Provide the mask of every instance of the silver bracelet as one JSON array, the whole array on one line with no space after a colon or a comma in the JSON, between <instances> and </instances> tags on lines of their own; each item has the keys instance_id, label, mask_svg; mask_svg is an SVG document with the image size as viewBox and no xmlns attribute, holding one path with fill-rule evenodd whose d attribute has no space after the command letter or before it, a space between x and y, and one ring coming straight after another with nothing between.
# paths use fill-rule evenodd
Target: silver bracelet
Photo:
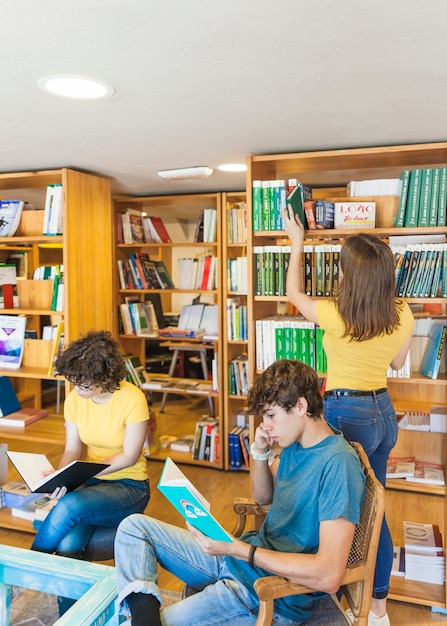
<instances>
[{"instance_id":1,"label":"silver bracelet","mask_svg":"<svg viewBox=\"0 0 447 626\"><path fill-rule=\"evenodd\" d=\"M269 459L270 455L270 450L264 453L259 453L254 450L255 443L254 442L251 444L250 451L251 457L256 461L264 461Z\"/></svg>"}]
</instances>

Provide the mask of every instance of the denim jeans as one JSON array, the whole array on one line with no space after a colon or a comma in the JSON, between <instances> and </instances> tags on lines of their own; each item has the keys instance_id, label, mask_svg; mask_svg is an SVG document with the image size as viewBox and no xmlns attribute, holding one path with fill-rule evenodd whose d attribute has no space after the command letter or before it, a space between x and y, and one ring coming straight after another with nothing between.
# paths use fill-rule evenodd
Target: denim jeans
<instances>
[{"instance_id":1,"label":"denim jeans","mask_svg":"<svg viewBox=\"0 0 447 626\"><path fill-rule=\"evenodd\" d=\"M342 431L347 440L359 442L363 446L378 480L385 486L387 461L391 450L396 444L398 431L395 411L387 391L373 396L362 396L340 397L333 395L327 396L324 401L324 414L328 423ZM384 518L380 535L373 589L374 597L385 598L388 592L393 558L393 542L385 518Z\"/></svg>"},{"instance_id":2,"label":"denim jeans","mask_svg":"<svg viewBox=\"0 0 447 626\"><path fill-rule=\"evenodd\" d=\"M165 569L175 575L190 587L198 592L175 604L161 609L161 619L163 626L190 626L195 623L204 626L216 625L247 626L256 623L258 604L257 597L253 589L245 588L230 574L225 565L225 557L207 556L197 544L188 531L143 515L132 515L124 520L118 528L115 543L115 563L117 578L118 600L121 604L121 612L129 614L125 598L132 593L144 593L153 594L161 602L160 590L158 584L157 562ZM274 614L273 623L277 626L292 626L297 623Z\"/></svg>"},{"instance_id":3,"label":"denim jeans","mask_svg":"<svg viewBox=\"0 0 447 626\"><path fill-rule=\"evenodd\" d=\"M93 478L89 481L74 491L63 496L41 525L32 545L33 550L49 553L55 552L76 558L82 558L83 551L95 527L99 526L116 527L124 518L133 513L144 511L149 499L150 493L148 481L123 480L115 481L106 481Z\"/></svg>"}]
</instances>

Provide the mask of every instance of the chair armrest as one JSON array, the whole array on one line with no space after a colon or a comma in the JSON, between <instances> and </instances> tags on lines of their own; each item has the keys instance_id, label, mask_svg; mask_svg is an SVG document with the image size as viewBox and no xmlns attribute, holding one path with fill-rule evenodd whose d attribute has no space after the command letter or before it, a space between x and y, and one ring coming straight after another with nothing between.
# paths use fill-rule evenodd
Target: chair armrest
<instances>
[{"instance_id":1,"label":"chair armrest","mask_svg":"<svg viewBox=\"0 0 447 626\"><path fill-rule=\"evenodd\" d=\"M241 535L246 525L246 519L249 514L263 519L270 509L270 505L260 505L256 503L256 501L250 498L235 498L233 502L233 510L236 515L236 520L235 527L231 534L237 537Z\"/></svg>"},{"instance_id":2,"label":"chair armrest","mask_svg":"<svg viewBox=\"0 0 447 626\"><path fill-rule=\"evenodd\" d=\"M254 583L254 588L258 596L261 601L270 601L285 596L309 593L315 592L316 590L303 585L293 583L282 577L278 576L268 576L257 579Z\"/></svg>"}]
</instances>

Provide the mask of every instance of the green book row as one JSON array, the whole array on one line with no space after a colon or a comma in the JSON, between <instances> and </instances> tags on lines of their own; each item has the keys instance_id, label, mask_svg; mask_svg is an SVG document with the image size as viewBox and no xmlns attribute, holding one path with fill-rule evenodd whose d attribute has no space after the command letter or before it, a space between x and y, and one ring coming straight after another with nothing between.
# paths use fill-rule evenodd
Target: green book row
<instances>
[{"instance_id":1,"label":"green book row","mask_svg":"<svg viewBox=\"0 0 447 626\"><path fill-rule=\"evenodd\" d=\"M273 246L256 246L253 248L254 258L254 295L285 295L286 283L286 278L291 247L289 246Z\"/></svg>"},{"instance_id":2,"label":"green book row","mask_svg":"<svg viewBox=\"0 0 447 626\"><path fill-rule=\"evenodd\" d=\"M318 373L325 373L327 369L326 356L322 345L323 333L322 329L314 323L305 321L293 316L278 315L255 321L256 345L256 370L261 371L277 360L286 358L302 361L315 369Z\"/></svg>"},{"instance_id":3,"label":"green book row","mask_svg":"<svg viewBox=\"0 0 447 626\"><path fill-rule=\"evenodd\" d=\"M404 170L401 176L402 188L399 207L395 223L395 227L416 227L445 226L446 222L447 188L447 167L437 168L420 168L409 170Z\"/></svg>"}]
</instances>

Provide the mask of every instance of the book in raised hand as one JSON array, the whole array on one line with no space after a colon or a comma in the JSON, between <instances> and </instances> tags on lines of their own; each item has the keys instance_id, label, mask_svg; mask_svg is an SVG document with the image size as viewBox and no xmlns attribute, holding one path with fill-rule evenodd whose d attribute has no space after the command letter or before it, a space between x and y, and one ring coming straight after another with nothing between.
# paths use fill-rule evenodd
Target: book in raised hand
<instances>
[{"instance_id":1,"label":"book in raised hand","mask_svg":"<svg viewBox=\"0 0 447 626\"><path fill-rule=\"evenodd\" d=\"M56 488L65 486L68 491L72 491L110 465L102 463L93 463L82 461L74 461L62 468L55 470L45 455L32 453L16 452L8 450L6 453L17 470L29 488L32 493L52 493ZM41 479L42 472L52 471L52 474Z\"/></svg>"},{"instance_id":2,"label":"book in raised hand","mask_svg":"<svg viewBox=\"0 0 447 626\"><path fill-rule=\"evenodd\" d=\"M231 536L217 521L210 513L210 505L197 489L193 485L173 461L167 456L158 485L158 488L190 525L196 528L201 532L212 539L220 541L230 542L234 541Z\"/></svg>"}]
</instances>

